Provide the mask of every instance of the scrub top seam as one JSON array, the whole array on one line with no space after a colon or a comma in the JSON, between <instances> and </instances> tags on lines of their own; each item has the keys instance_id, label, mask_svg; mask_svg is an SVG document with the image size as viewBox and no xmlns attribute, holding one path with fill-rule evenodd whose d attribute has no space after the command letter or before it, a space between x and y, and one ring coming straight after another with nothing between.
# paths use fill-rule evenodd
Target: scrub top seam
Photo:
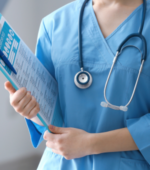
<instances>
[{"instance_id":1,"label":"scrub top seam","mask_svg":"<svg viewBox=\"0 0 150 170\"><path fill-rule=\"evenodd\" d=\"M44 20L43 18L42 23L44 28L45 34L48 36L45 36L49 42L50 46L51 46L50 55L51 56L49 60L51 60L52 62L53 67L54 65L53 60L52 49L52 42L50 37L47 31L44 21ZM55 75L54 79L56 77ZM54 71L55 71L55 70L54 69Z\"/></svg>"},{"instance_id":2,"label":"scrub top seam","mask_svg":"<svg viewBox=\"0 0 150 170\"><path fill-rule=\"evenodd\" d=\"M121 157L121 159L120 157L121 161L124 161L138 164L145 165L147 168L147 166L150 167L146 162L145 160L132 159L128 158Z\"/></svg>"},{"instance_id":3,"label":"scrub top seam","mask_svg":"<svg viewBox=\"0 0 150 170\"><path fill-rule=\"evenodd\" d=\"M99 36L100 36L103 42L103 45L105 45L105 47L102 47L102 49L103 51L103 48L107 48L108 51L110 55L110 57L108 56L109 57L107 61L106 58L105 60L104 53L103 54L101 50L101 52L102 56L107 63L110 63L113 59L115 55L112 51L110 47L107 42L107 41L110 37L111 39L113 35L117 33L120 28L121 30L121 27L127 23L130 19L132 19L133 16L140 10L143 5L144 4L139 5L124 21L116 28L110 36L109 38L109 36L105 39L102 33L99 25L95 14L92 6L92 3L90 4L92 15L90 15L92 22L96 27L98 29L95 31L99 32ZM121 62L119 60L118 63L119 64L122 66L123 66ZM97 39L95 40L99 42L100 40L98 41Z\"/></svg>"},{"instance_id":4,"label":"scrub top seam","mask_svg":"<svg viewBox=\"0 0 150 170\"><path fill-rule=\"evenodd\" d=\"M117 33L119 29L125 25L129 20L131 20L134 15L137 14L137 11L138 13L141 8L141 4L138 8L137 6L137 10L136 8L135 11L133 11L121 24L112 32L113 33L109 35L111 36L107 36L105 39L107 41L115 34ZM137 31L138 33L138 30Z\"/></svg>"},{"instance_id":5,"label":"scrub top seam","mask_svg":"<svg viewBox=\"0 0 150 170\"><path fill-rule=\"evenodd\" d=\"M119 160L120 160L119 163L118 170L120 170L121 162L121 154Z\"/></svg>"},{"instance_id":6,"label":"scrub top seam","mask_svg":"<svg viewBox=\"0 0 150 170\"><path fill-rule=\"evenodd\" d=\"M82 25L82 35L83 33L87 35L89 36L87 37L89 37L91 41L93 41L92 45L96 47L95 48L99 51L99 56L102 57L102 58L105 63L109 63L105 57L103 56L105 55L103 51L102 49L101 51L100 45L99 47L99 41L95 40L96 39L91 37L93 37L93 31L95 35L99 34L98 30L96 29L93 30L94 27L93 26L94 25L96 24L94 23L92 18L90 14L89 9L91 12L91 1L93 0L89 0L86 5L85 8L85 10L82 23L83 27ZM93 22L92 27L87 27L87 23L84 18L85 17L89 16L87 17L89 17L89 22L92 22L92 24ZM98 43L95 43L95 41L98 42Z\"/></svg>"},{"instance_id":7,"label":"scrub top seam","mask_svg":"<svg viewBox=\"0 0 150 170\"><path fill-rule=\"evenodd\" d=\"M108 41L111 37L117 33L119 29L125 25L130 19L132 19L133 16L138 12L139 12L139 11L142 7L143 4L140 5L140 6L135 9L135 11L134 11L130 14L131 15L127 17L116 29L115 31L114 29L114 33L113 31L111 35L110 33L110 36L106 37L105 40ZM149 10L150 9L146 9L147 13ZM149 1L146 2L149 3ZM144 27L143 28L144 30Z\"/></svg>"},{"instance_id":8,"label":"scrub top seam","mask_svg":"<svg viewBox=\"0 0 150 170\"><path fill-rule=\"evenodd\" d=\"M99 52L100 57L102 57L105 62L105 63L109 64L109 63L105 57L105 54L103 50L101 49L104 47L100 47L103 46L103 44L104 43L100 42L100 39L96 40L98 39L92 38L94 36L92 35L94 31L94 34L99 36L100 33L98 32L101 30L96 30L98 29L93 26L96 26L97 22L96 24L93 18L90 14L88 14L89 16L89 21L93 22L92 23L92 27L87 28L89 27L84 27L85 30L88 36L90 37L91 41L93 41L93 44L95 47ZM88 7L90 8L90 12L92 8L91 7L91 3L89 0L90 3ZM86 25L87 23L86 24L83 20L83 24ZM99 47L100 44L102 45L100 46ZM92 14L93 16L93 11Z\"/></svg>"},{"instance_id":9,"label":"scrub top seam","mask_svg":"<svg viewBox=\"0 0 150 170\"><path fill-rule=\"evenodd\" d=\"M49 35L45 26L44 20L42 21L45 32L47 36L45 36L49 38L48 39L51 45L52 43L52 42Z\"/></svg>"},{"instance_id":10,"label":"scrub top seam","mask_svg":"<svg viewBox=\"0 0 150 170\"><path fill-rule=\"evenodd\" d=\"M91 1L90 8L92 14L90 16L92 22L94 26L93 27L95 26L96 27L95 30L96 30L98 35L101 39L96 39L96 40L99 44L100 40L102 43L101 43L102 45L101 50L103 50L104 52L103 51L103 55L102 56L107 63L112 63L114 57L115 57L110 48L108 45L108 44L105 39L101 31L101 28L100 27L96 16L92 5L92 3ZM106 54L105 56L107 56L108 59L105 58L107 57L104 57L104 53L105 55L106 51L104 51L104 48L106 48L108 50L109 54L110 55ZM121 64L120 62L117 63Z\"/></svg>"},{"instance_id":11,"label":"scrub top seam","mask_svg":"<svg viewBox=\"0 0 150 170\"><path fill-rule=\"evenodd\" d=\"M62 101L61 98L62 98L62 96L63 96L64 101L65 100L64 95L62 95L62 92L60 94L59 89L61 89L59 81L58 81L59 102L60 102L60 107L62 112L62 117L63 117L64 125L63 126L66 127L66 124L67 124L67 120L66 120L67 119L65 114L66 113L66 106L63 105L63 102L61 102ZM60 79L60 74L59 74L60 73L60 70L59 69L60 69L60 67L58 67L58 69L55 69L55 72L58 79L58 80ZM58 65L59 65L59 62ZM61 95L62 95L62 96Z\"/></svg>"},{"instance_id":12,"label":"scrub top seam","mask_svg":"<svg viewBox=\"0 0 150 170\"><path fill-rule=\"evenodd\" d=\"M131 68L119 66L115 65L114 68L114 69L118 69L126 71L129 73L134 74L138 74L138 71L140 71L132 68ZM94 65L104 66L98 69L102 70L100 69L107 66L109 70L111 66L111 64L104 63L106 64L99 63L97 62L98 63L93 63L84 61L84 63L88 64L89 65L84 67L91 67ZM76 60L74 63L73 61L68 63L63 63L59 64L59 62L56 66L55 64L55 70L60 68L61 66L66 65L72 64L73 65L78 65L79 67L79 65ZM142 72L141 73L142 78L143 76L149 79L150 81L150 76Z\"/></svg>"},{"instance_id":13,"label":"scrub top seam","mask_svg":"<svg viewBox=\"0 0 150 170\"><path fill-rule=\"evenodd\" d=\"M93 41L93 44L95 47L99 52L100 57L102 57L105 62L105 63L109 64L109 63L104 56L104 52L100 49L101 48L97 46L97 42L96 44L95 41L94 42L92 38L91 40ZM87 34L87 35L91 37L89 34L90 34L89 31L86 30Z\"/></svg>"}]
</instances>

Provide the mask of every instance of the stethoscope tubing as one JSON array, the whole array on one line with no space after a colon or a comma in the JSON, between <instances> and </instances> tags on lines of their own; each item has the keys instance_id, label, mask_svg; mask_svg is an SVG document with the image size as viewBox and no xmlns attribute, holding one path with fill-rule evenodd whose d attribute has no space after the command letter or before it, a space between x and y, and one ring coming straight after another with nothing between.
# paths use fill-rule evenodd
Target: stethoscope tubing
<instances>
[{"instance_id":1,"label":"stethoscope tubing","mask_svg":"<svg viewBox=\"0 0 150 170\"><path fill-rule=\"evenodd\" d=\"M106 103L105 102L101 102L101 105L104 107L109 107L116 110L120 110L127 111L127 107L131 102L134 96L137 86L143 67L143 65L146 59L147 55L147 45L145 37L142 34L143 29L145 20L146 12L146 0L143 0L143 4L142 19L138 34L136 33L131 34L125 38L119 46L117 50L117 52L115 56L107 78L104 89L104 96ZM128 102L125 106L116 106L110 103L107 99L106 95L106 91L109 79L113 69L118 57L126 47L133 47L139 50L141 54L141 63L137 78L135 83L133 91L130 98ZM81 8L79 19L78 35L79 37L79 49L80 65L80 69L82 70L75 74L74 81L77 87L83 89L88 88L92 83L92 77L90 73L86 71L84 71L83 59L82 54L82 34L81 32L82 28L82 24L83 12L86 5L86 3L90 0L85 0ZM133 45L128 45L124 46L128 40L135 37L140 38L141 42L142 40L143 50L143 54L139 48ZM86 72L86 75L88 77L88 81L84 83L82 82L80 82L79 78L81 74L85 74L84 72Z\"/></svg>"},{"instance_id":2,"label":"stethoscope tubing","mask_svg":"<svg viewBox=\"0 0 150 170\"><path fill-rule=\"evenodd\" d=\"M81 33L82 27L82 22L84 9L86 5L86 3L90 0L85 0L81 8L79 19L78 35L79 39L78 42L79 40L79 50L80 64L80 68L84 69L82 68L84 67L83 64L82 49L82 37Z\"/></svg>"},{"instance_id":3,"label":"stethoscope tubing","mask_svg":"<svg viewBox=\"0 0 150 170\"><path fill-rule=\"evenodd\" d=\"M124 44L130 39L136 37L140 38L142 42L143 46L143 54L141 58L141 63L142 61L142 60L146 60L147 52L147 44L145 38L142 34L138 33L135 33L128 36L128 37L123 40L123 41L119 46L117 50L120 54L120 52Z\"/></svg>"},{"instance_id":4,"label":"stethoscope tubing","mask_svg":"<svg viewBox=\"0 0 150 170\"><path fill-rule=\"evenodd\" d=\"M101 105L104 107L109 107L116 110L121 110L126 111L128 110L127 105L128 107L131 102L134 96L137 86L139 79L140 76L143 68L143 65L146 59L147 55L147 44L145 38L142 34L144 24L146 13L146 0L143 0L143 8L142 21L139 31L139 33L134 33L126 37L119 46L117 50L116 56L114 58L113 63L110 70L105 84L104 91L104 96L106 103L105 102L101 102ZM139 50L141 54L141 64L136 81L134 87L133 91L130 98L128 102L125 106L117 106L112 104L107 100L106 95L106 90L110 76L112 72L113 68L118 57L126 47L130 47L128 46L133 47ZM138 37L142 41L143 49L143 55L141 51L138 47L137 47L133 45L130 45L124 46L125 43L132 38L135 38L133 37Z\"/></svg>"},{"instance_id":5,"label":"stethoscope tubing","mask_svg":"<svg viewBox=\"0 0 150 170\"><path fill-rule=\"evenodd\" d=\"M133 91L129 101L125 106L117 106L110 103L107 99L106 94L106 90L108 83L108 82L110 78L110 76L111 74L116 61L119 55L119 52L117 51L116 55L113 61L113 63L110 70L105 84L104 91L104 96L105 100L107 103L108 105L106 106L116 110L123 110L119 107L126 107L127 110L127 107L131 102L134 96L137 86L139 79L140 76L143 68L144 61L143 59L139 70L139 71L136 81L136 83L135 83Z\"/></svg>"},{"instance_id":6,"label":"stethoscope tubing","mask_svg":"<svg viewBox=\"0 0 150 170\"><path fill-rule=\"evenodd\" d=\"M76 74L74 77L74 82L77 87L81 89L85 89L91 86L93 79L92 81L92 77L91 74L87 71L84 70L83 60L82 53L82 32L81 34L82 26L82 21L84 9L86 5L86 3L90 0L85 0L81 8L79 19L78 35L79 39L79 50L80 64L79 62L80 66L81 71L80 71L77 73ZM80 77L81 75L84 76L85 81L86 80L85 82L80 80ZM87 77L87 81L86 79Z\"/></svg>"},{"instance_id":7,"label":"stethoscope tubing","mask_svg":"<svg viewBox=\"0 0 150 170\"><path fill-rule=\"evenodd\" d=\"M143 0L143 5L142 18L142 22L139 30L139 34L142 34L143 29L145 20L146 12L146 0Z\"/></svg>"}]
</instances>

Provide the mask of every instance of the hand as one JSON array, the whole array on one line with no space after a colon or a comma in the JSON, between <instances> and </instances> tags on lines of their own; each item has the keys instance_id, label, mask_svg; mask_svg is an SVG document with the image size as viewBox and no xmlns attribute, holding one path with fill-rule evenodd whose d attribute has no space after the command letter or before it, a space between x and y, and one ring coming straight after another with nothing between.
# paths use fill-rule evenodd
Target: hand
<instances>
[{"instance_id":1,"label":"hand","mask_svg":"<svg viewBox=\"0 0 150 170\"><path fill-rule=\"evenodd\" d=\"M16 112L17 112L21 115L27 118L28 119L30 119L36 116L40 109L39 105L36 101L36 100L27 89L23 87L16 91L13 87L10 82L7 81L5 84L5 88L10 94L10 101L11 107L12 105Z\"/></svg>"},{"instance_id":2,"label":"hand","mask_svg":"<svg viewBox=\"0 0 150 170\"><path fill-rule=\"evenodd\" d=\"M44 135L44 139L48 142L46 142L47 147L51 148L54 153L59 154L63 156L68 160L81 157L88 155L90 155L91 146L90 141L90 133L88 133L83 130L72 128L62 128L50 125L49 128L52 133L49 133L47 130ZM55 134L52 134L53 133Z\"/></svg>"}]
</instances>

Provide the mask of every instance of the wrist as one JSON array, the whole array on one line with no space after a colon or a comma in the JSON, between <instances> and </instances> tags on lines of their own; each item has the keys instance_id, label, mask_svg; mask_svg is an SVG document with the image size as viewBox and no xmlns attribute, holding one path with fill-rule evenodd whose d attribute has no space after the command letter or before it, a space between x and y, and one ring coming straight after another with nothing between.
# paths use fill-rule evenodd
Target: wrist
<instances>
[{"instance_id":1,"label":"wrist","mask_svg":"<svg viewBox=\"0 0 150 170\"><path fill-rule=\"evenodd\" d=\"M30 119L30 120L42 126L44 126L42 122L41 122L37 116L34 117Z\"/></svg>"},{"instance_id":2,"label":"wrist","mask_svg":"<svg viewBox=\"0 0 150 170\"><path fill-rule=\"evenodd\" d=\"M101 144L100 143L101 139L100 141L101 137L101 134L99 133L90 133L88 138L89 142L89 151L88 149L89 155L98 154L102 153Z\"/></svg>"}]
</instances>

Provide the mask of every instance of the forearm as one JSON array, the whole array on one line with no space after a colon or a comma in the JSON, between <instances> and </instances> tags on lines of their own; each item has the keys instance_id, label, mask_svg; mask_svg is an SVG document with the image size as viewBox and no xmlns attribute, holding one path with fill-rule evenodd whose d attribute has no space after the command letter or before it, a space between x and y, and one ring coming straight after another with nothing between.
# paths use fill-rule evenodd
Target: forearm
<instances>
[{"instance_id":1,"label":"forearm","mask_svg":"<svg viewBox=\"0 0 150 170\"><path fill-rule=\"evenodd\" d=\"M121 128L123 129L119 129L102 133L92 134L91 137L91 152L92 154L96 154L110 152L116 152L125 151L138 150L138 148L135 143L127 128Z\"/></svg>"}]
</instances>

